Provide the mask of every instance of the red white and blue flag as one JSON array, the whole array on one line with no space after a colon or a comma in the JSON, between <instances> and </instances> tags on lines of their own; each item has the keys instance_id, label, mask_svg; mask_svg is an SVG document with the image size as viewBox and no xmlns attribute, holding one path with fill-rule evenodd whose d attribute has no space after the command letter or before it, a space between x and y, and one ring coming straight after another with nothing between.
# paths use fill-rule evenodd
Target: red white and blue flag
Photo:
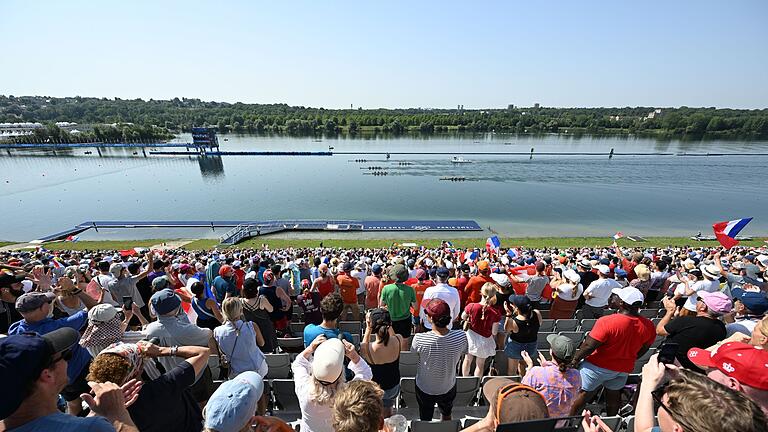
<instances>
[{"instance_id":1,"label":"red white and blue flag","mask_svg":"<svg viewBox=\"0 0 768 432\"><path fill-rule=\"evenodd\" d=\"M614 240L617 240L624 237L624 234L621 232L617 232L613 237Z\"/></svg>"},{"instance_id":2,"label":"red white and blue flag","mask_svg":"<svg viewBox=\"0 0 768 432\"><path fill-rule=\"evenodd\" d=\"M486 242L486 250L490 253L494 253L498 254L501 244L498 236L493 236L488 238Z\"/></svg>"},{"instance_id":3,"label":"red white and blue flag","mask_svg":"<svg viewBox=\"0 0 768 432\"><path fill-rule=\"evenodd\" d=\"M75 242L77 242L79 240L79 236L75 236L71 235L67 237L66 236L66 241Z\"/></svg>"},{"instance_id":4,"label":"red white and blue flag","mask_svg":"<svg viewBox=\"0 0 768 432\"><path fill-rule=\"evenodd\" d=\"M473 250L469 250L471 251L467 251L464 255L464 260L467 261L474 261L478 256L479 255L477 251Z\"/></svg>"},{"instance_id":5,"label":"red white and blue flag","mask_svg":"<svg viewBox=\"0 0 768 432\"><path fill-rule=\"evenodd\" d=\"M724 248L729 249L739 244L739 241L735 239L739 233L752 219L751 217L749 218L745 218L728 221L713 223L713 228L716 238Z\"/></svg>"},{"instance_id":6,"label":"red white and blue flag","mask_svg":"<svg viewBox=\"0 0 768 432\"><path fill-rule=\"evenodd\" d=\"M520 253L519 249L515 248L512 248L508 250L507 255L512 259L517 259L520 257Z\"/></svg>"}]
</instances>

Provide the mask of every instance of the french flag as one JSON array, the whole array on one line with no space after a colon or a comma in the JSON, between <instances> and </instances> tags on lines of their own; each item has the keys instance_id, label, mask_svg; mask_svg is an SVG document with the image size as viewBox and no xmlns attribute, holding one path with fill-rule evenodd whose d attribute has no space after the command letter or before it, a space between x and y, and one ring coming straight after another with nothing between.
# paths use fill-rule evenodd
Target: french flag
<instances>
[{"instance_id":1,"label":"french flag","mask_svg":"<svg viewBox=\"0 0 768 432\"><path fill-rule=\"evenodd\" d=\"M617 232L613 237L614 240L617 240L624 237L624 234L621 232Z\"/></svg>"},{"instance_id":2,"label":"french flag","mask_svg":"<svg viewBox=\"0 0 768 432\"><path fill-rule=\"evenodd\" d=\"M744 218L735 220L720 222L713 224L714 233L717 239L724 248L729 249L739 244L739 241L735 238L740 232L753 218Z\"/></svg>"},{"instance_id":3,"label":"french flag","mask_svg":"<svg viewBox=\"0 0 768 432\"><path fill-rule=\"evenodd\" d=\"M490 253L496 253L498 254L500 246L500 241L498 237L499 236L493 236L488 238L486 242L486 250Z\"/></svg>"},{"instance_id":4,"label":"french flag","mask_svg":"<svg viewBox=\"0 0 768 432\"><path fill-rule=\"evenodd\" d=\"M507 255L512 259L517 259L520 257L520 253L518 249L517 248L513 248L508 250Z\"/></svg>"},{"instance_id":5,"label":"french flag","mask_svg":"<svg viewBox=\"0 0 768 432\"><path fill-rule=\"evenodd\" d=\"M471 251L467 251L464 255L464 260L467 261L474 261L478 256L479 255L477 251L473 250Z\"/></svg>"},{"instance_id":6,"label":"french flag","mask_svg":"<svg viewBox=\"0 0 768 432\"><path fill-rule=\"evenodd\" d=\"M67 237L66 236L66 241L73 242L77 242L79 240L79 236L75 236L71 235Z\"/></svg>"}]
</instances>

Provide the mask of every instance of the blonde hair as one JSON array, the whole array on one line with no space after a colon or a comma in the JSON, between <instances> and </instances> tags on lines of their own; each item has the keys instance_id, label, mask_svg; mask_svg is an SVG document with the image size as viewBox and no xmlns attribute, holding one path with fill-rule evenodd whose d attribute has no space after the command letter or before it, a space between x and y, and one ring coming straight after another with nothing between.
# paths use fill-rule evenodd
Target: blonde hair
<instances>
[{"instance_id":1,"label":"blonde hair","mask_svg":"<svg viewBox=\"0 0 768 432\"><path fill-rule=\"evenodd\" d=\"M377 432L383 420L383 391L375 382L364 380L354 380L338 393L333 403L332 424L335 432Z\"/></svg>"},{"instance_id":2,"label":"blonde hair","mask_svg":"<svg viewBox=\"0 0 768 432\"><path fill-rule=\"evenodd\" d=\"M485 301L481 313L481 320L485 320L485 313L487 308L496 304L497 298L496 299L497 289L497 284L488 282L481 287L481 295Z\"/></svg>"},{"instance_id":3,"label":"blonde hair","mask_svg":"<svg viewBox=\"0 0 768 432\"><path fill-rule=\"evenodd\" d=\"M242 316L243 310L242 302L240 298L230 297L225 299L222 303L221 313L226 321L233 322L237 321Z\"/></svg>"},{"instance_id":4,"label":"blonde hair","mask_svg":"<svg viewBox=\"0 0 768 432\"><path fill-rule=\"evenodd\" d=\"M313 377L308 378L312 380L312 387L310 391L310 396L312 401L319 405L326 405L333 401L336 395L344 389L348 385L346 381L345 373L342 373L338 381L332 384L326 385L323 384Z\"/></svg>"}]
</instances>

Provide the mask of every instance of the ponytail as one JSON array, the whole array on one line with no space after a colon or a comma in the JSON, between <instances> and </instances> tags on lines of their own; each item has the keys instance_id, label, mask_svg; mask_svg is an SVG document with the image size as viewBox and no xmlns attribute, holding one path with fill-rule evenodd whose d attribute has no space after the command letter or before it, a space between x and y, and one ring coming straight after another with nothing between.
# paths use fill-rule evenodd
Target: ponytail
<instances>
[{"instance_id":1,"label":"ponytail","mask_svg":"<svg viewBox=\"0 0 768 432\"><path fill-rule=\"evenodd\" d=\"M378 327L376 331L377 341L380 341L383 345L387 345L389 341L390 337L389 332L390 324L385 324L387 325L382 325Z\"/></svg>"}]
</instances>

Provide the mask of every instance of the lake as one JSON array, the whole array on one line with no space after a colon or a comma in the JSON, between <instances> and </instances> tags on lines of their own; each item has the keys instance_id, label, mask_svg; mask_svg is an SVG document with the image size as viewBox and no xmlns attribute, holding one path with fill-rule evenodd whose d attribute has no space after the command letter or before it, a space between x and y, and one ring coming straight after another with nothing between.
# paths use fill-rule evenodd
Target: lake
<instances>
[{"instance_id":1,"label":"lake","mask_svg":"<svg viewBox=\"0 0 768 432\"><path fill-rule=\"evenodd\" d=\"M133 155L133 150L102 150L103 157L77 149L68 153L30 152L0 155L0 189L4 222L0 227L0 239L26 241L62 230L87 220L356 219L473 219L505 236L610 236L617 231L644 236L710 234L712 222L743 217L756 217L742 234L755 236L768 233L767 156L654 156L647 153L768 153L767 141L718 141L686 142L627 137L524 136L500 134L362 139L273 137L228 134L219 136L221 150L326 151L330 145L337 151L406 152L446 152L446 155L392 155L388 162L383 156L278 157L246 156L199 157ZM83 233L82 239L217 237L224 230L117 230ZM598 156L465 155L472 163L452 164L451 157L462 152L529 152L532 147L537 152L601 152ZM369 167L386 167L387 176L372 176ZM645 155L607 157L610 150ZM381 233L384 238L406 237L414 234ZM440 177L467 177L461 182L441 181ZM180 135L176 141L192 141L189 135ZM478 232L460 235L474 237L486 235ZM368 159L364 164L353 159Z\"/></svg>"}]
</instances>

